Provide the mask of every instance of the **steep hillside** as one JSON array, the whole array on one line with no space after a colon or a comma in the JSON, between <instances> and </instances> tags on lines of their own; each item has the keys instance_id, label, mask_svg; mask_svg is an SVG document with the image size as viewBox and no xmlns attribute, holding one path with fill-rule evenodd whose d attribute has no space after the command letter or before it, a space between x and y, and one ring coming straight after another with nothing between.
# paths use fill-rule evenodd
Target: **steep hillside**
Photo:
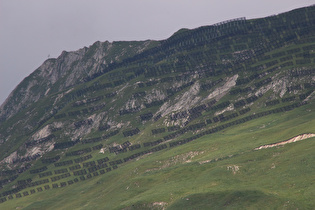
<instances>
[{"instance_id":1,"label":"steep hillside","mask_svg":"<svg viewBox=\"0 0 315 210\"><path fill-rule=\"evenodd\" d=\"M278 209L310 209L315 208L313 183L315 171L312 152L315 129L314 111L315 85L315 5L270 17L251 20L240 18L190 30L180 30L168 39L160 41L96 43L88 48L68 53L64 52L58 59L48 60L18 86L1 108L0 147L0 207L11 209L19 208L32 209L67 209L71 208L96 209L241 209L245 208ZM290 139L302 134L310 138L300 142L263 147Z\"/></svg>"},{"instance_id":2,"label":"steep hillside","mask_svg":"<svg viewBox=\"0 0 315 210\"><path fill-rule=\"evenodd\" d=\"M68 52L64 51L57 59L48 59L36 70L19 84L0 108L0 123L8 119L21 110L29 106L33 103L46 96L66 89L84 81L85 78L102 73L103 69L114 62L118 62L124 59L137 54L159 44L155 41L113 42L96 42L88 48L86 47L73 52Z\"/></svg>"}]
</instances>

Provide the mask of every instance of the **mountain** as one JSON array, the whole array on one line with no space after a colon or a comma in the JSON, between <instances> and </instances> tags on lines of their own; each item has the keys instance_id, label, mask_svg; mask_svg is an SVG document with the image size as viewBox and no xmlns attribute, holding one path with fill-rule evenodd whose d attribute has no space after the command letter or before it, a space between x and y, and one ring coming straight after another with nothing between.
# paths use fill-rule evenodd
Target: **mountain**
<instances>
[{"instance_id":1,"label":"mountain","mask_svg":"<svg viewBox=\"0 0 315 210\"><path fill-rule=\"evenodd\" d=\"M0 207L6 209L67 209L71 208L96 209L258 209L314 209L314 157L313 153L315 130L314 106L315 92L315 5L268 17L250 20L239 18L190 30L186 29L179 30L166 40L155 41L113 42L96 42L92 46L73 52L64 52L56 59L48 59L36 70L19 84L0 108Z\"/></svg>"},{"instance_id":2,"label":"mountain","mask_svg":"<svg viewBox=\"0 0 315 210\"><path fill-rule=\"evenodd\" d=\"M52 94L64 90L84 81L84 78L101 73L104 68L114 62L118 62L128 57L132 56L152 47L158 45L158 42L147 40L149 41L119 42L115 42L111 43L107 41L103 43L98 41L88 48L86 47L73 52L68 52L64 51L57 59L48 59L35 71L21 82L2 105L0 109L0 118L2 122L8 119L24 108L28 107L31 103L35 102L49 94Z\"/></svg>"}]
</instances>

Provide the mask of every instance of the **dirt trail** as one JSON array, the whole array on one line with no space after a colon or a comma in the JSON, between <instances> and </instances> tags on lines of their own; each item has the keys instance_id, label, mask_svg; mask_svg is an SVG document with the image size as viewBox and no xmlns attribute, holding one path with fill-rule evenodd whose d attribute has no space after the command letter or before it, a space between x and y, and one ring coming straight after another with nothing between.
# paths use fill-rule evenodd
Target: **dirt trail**
<instances>
[{"instance_id":1,"label":"dirt trail","mask_svg":"<svg viewBox=\"0 0 315 210\"><path fill-rule=\"evenodd\" d=\"M310 138L315 137L315 134L302 134L300 135L299 135L288 140L277 143L266 145L261 146L254 149L255 150L270 148L272 147L285 145L286 144L295 142L303 140Z\"/></svg>"}]
</instances>

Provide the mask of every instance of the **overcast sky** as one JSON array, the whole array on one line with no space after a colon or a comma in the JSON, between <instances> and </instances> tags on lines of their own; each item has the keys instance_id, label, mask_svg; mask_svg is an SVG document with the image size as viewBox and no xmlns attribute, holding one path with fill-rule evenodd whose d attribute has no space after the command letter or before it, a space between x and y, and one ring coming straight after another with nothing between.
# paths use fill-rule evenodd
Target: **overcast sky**
<instances>
[{"instance_id":1,"label":"overcast sky","mask_svg":"<svg viewBox=\"0 0 315 210\"><path fill-rule=\"evenodd\" d=\"M314 0L0 0L0 105L11 91L27 76L42 64L48 57L55 58L59 56L63 50L72 51L92 44L96 41L144 40L149 39L160 40L165 39L181 28L194 28L205 25L209 25L234 18L244 17L248 19L267 16L284 12L297 8L314 4Z\"/></svg>"}]
</instances>

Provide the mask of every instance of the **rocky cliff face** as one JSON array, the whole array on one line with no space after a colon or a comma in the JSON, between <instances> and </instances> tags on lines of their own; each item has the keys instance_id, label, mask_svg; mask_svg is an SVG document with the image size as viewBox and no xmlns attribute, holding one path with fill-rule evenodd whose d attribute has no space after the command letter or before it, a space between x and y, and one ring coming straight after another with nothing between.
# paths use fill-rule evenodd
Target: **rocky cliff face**
<instances>
[{"instance_id":1,"label":"rocky cliff face","mask_svg":"<svg viewBox=\"0 0 315 210\"><path fill-rule=\"evenodd\" d=\"M97 42L89 47L85 47L76 51L70 52L63 51L59 57L55 59L48 59L37 69L20 83L12 92L0 108L0 123L8 119L18 112L22 109L37 101L44 96L64 90L82 82L86 78L99 73L111 63L118 63L125 58L131 57L144 51L158 44L159 42L147 40L149 41L125 42Z\"/></svg>"}]
</instances>

